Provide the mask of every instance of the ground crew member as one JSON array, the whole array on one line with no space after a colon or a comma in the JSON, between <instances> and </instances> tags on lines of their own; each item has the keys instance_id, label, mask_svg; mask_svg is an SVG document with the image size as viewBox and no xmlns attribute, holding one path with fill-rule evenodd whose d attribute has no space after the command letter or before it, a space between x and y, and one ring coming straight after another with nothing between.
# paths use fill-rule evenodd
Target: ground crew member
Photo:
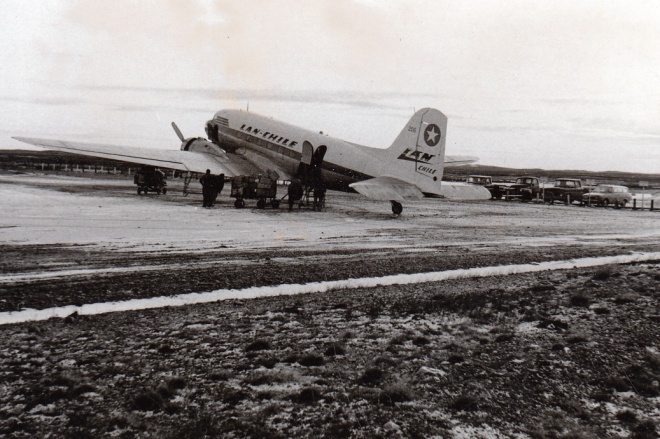
<instances>
[{"instance_id":1,"label":"ground crew member","mask_svg":"<svg viewBox=\"0 0 660 439\"><path fill-rule=\"evenodd\" d=\"M297 179L293 179L288 188L288 193L289 211L291 211L295 202L302 199L304 191L301 182Z\"/></svg>"},{"instance_id":2,"label":"ground crew member","mask_svg":"<svg viewBox=\"0 0 660 439\"><path fill-rule=\"evenodd\" d=\"M324 206L326 189L325 189L324 185L320 184L315 186L313 190L314 204L314 210L321 211Z\"/></svg>"},{"instance_id":3,"label":"ground crew member","mask_svg":"<svg viewBox=\"0 0 660 439\"><path fill-rule=\"evenodd\" d=\"M221 175L213 176L213 190L211 203L212 205L216 202L217 197L221 192L224 186L225 182L225 174L219 174Z\"/></svg>"},{"instance_id":4,"label":"ground crew member","mask_svg":"<svg viewBox=\"0 0 660 439\"><path fill-rule=\"evenodd\" d=\"M212 207L212 201L214 189L213 188L213 177L210 172L210 169L207 169L206 172L199 180L202 185L203 207Z\"/></svg>"}]
</instances>

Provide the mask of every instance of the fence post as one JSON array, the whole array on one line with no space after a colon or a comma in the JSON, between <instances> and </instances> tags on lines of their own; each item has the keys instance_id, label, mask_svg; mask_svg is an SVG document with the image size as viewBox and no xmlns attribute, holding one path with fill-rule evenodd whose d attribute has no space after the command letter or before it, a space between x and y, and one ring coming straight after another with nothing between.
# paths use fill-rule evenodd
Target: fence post
<instances>
[{"instance_id":1,"label":"fence post","mask_svg":"<svg viewBox=\"0 0 660 439\"><path fill-rule=\"evenodd\" d=\"M637 206L636 205L637 200L635 197L633 200L633 210L637 210Z\"/></svg>"},{"instance_id":2,"label":"fence post","mask_svg":"<svg viewBox=\"0 0 660 439\"><path fill-rule=\"evenodd\" d=\"M654 209L654 199L651 199L650 210L651 211L655 210Z\"/></svg>"}]
</instances>

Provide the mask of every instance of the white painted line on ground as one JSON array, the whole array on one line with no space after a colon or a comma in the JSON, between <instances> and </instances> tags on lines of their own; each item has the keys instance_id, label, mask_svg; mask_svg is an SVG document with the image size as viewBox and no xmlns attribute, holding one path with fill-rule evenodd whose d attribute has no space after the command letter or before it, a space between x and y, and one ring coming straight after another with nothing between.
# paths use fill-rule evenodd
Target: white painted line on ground
<instances>
[{"instance_id":1,"label":"white painted line on ground","mask_svg":"<svg viewBox=\"0 0 660 439\"><path fill-rule=\"evenodd\" d=\"M515 265L484 267L412 274L403 274L380 277L374 277L310 283L306 284L286 284L275 286L254 287L240 290L224 289L210 292L183 294L179 295L92 304L77 306L72 305L39 310L29 309L18 311L0 313L0 325L45 320L56 317L63 318L75 312L81 315L88 315L189 305L233 299L249 299L274 296L306 294L344 289L371 288L381 286L401 285L434 282L455 279L495 276L596 266L655 260L660 260L660 252L652 252L616 256L598 257Z\"/></svg>"}]
</instances>

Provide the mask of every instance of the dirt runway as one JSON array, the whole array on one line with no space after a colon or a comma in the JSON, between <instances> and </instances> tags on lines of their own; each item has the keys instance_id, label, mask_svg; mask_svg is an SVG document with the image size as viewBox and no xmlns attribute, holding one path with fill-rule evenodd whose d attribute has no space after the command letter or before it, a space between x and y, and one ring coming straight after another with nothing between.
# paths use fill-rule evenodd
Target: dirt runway
<instances>
[{"instance_id":1,"label":"dirt runway","mask_svg":"<svg viewBox=\"0 0 660 439\"><path fill-rule=\"evenodd\" d=\"M168 437L422 437L655 437L659 408L658 262L640 264L324 293L84 317L2 326L1 365L0 434L9 437L59 436ZM660 216L657 212L498 202L460 202L428 199L404 204L403 216L393 217L386 203L369 201L357 195L329 193L326 211L237 208L225 193L213 209L202 209L200 195L180 196L181 182L171 182L167 196L138 196L130 181L101 176L89 177L0 174L1 213L0 312L259 286L323 281L660 251Z\"/></svg>"}]
</instances>

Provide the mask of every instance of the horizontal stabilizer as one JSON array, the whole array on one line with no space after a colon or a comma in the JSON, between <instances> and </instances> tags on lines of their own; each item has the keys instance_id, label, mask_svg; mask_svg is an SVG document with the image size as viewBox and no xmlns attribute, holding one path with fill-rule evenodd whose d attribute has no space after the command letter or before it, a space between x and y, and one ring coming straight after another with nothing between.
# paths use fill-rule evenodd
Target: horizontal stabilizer
<instances>
[{"instance_id":1,"label":"horizontal stabilizer","mask_svg":"<svg viewBox=\"0 0 660 439\"><path fill-rule=\"evenodd\" d=\"M461 200L487 200L491 198L491 194L489 190L482 186L457 182L449 182L443 181L441 186L440 193L443 198Z\"/></svg>"},{"instance_id":2,"label":"horizontal stabilizer","mask_svg":"<svg viewBox=\"0 0 660 439\"><path fill-rule=\"evenodd\" d=\"M348 185L353 189L359 193L364 195L371 199L385 201L402 201L406 199L420 199L424 196L422 192L417 186L395 178L389 177L379 177L355 183Z\"/></svg>"},{"instance_id":3,"label":"horizontal stabilizer","mask_svg":"<svg viewBox=\"0 0 660 439\"><path fill-rule=\"evenodd\" d=\"M470 156L445 156L444 161L445 165L449 165L453 166L464 165L474 163L480 159L478 157Z\"/></svg>"}]
</instances>

